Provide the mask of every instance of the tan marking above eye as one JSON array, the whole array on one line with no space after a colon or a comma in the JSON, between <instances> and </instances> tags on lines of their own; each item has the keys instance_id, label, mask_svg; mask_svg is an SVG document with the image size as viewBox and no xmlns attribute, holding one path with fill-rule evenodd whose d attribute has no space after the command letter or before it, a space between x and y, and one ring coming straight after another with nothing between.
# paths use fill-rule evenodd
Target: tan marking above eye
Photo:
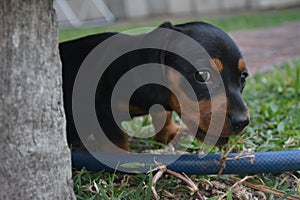
<instances>
[{"instance_id":1,"label":"tan marking above eye","mask_svg":"<svg viewBox=\"0 0 300 200\"><path fill-rule=\"evenodd\" d=\"M239 72L245 71L244 70L246 66L245 65L245 63L241 57L238 62L238 68Z\"/></svg>"},{"instance_id":2,"label":"tan marking above eye","mask_svg":"<svg viewBox=\"0 0 300 200\"><path fill-rule=\"evenodd\" d=\"M214 58L212 59L216 66L219 72L222 72L223 68L223 64L222 64L221 60L217 59L218 58Z\"/></svg>"}]
</instances>

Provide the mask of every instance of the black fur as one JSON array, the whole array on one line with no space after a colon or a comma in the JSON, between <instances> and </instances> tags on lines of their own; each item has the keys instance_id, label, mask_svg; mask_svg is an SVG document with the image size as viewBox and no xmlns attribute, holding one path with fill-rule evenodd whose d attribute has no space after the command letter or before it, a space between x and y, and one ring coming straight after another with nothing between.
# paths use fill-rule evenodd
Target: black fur
<instances>
[{"instance_id":1,"label":"black fur","mask_svg":"<svg viewBox=\"0 0 300 200\"><path fill-rule=\"evenodd\" d=\"M196 92L198 101L213 98L208 92L206 85L199 84L195 80L194 75L197 71L193 66L184 59L177 55L157 49L140 49L126 54L120 57L111 64L105 72L98 85L95 97L95 103L98 120L105 133L111 141L123 148L122 143L126 142L126 137L114 122L110 107L112 90L121 76L136 66L148 63L162 63L174 68L184 75L190 82ZM238 60L242 58L241 53L236 45L228 35L218 28L209 24L202 22L195 22L177 25L166 22L159 27L175 30L189 36L199 43L208 53L213 58L219 59L223 65L223 69L221 75L225 86L226 94L229 105L231 115L239 116L244 114L247 110L241 96L243 85L241 78L242 74L247 75L246 69L242 72L239 71L237 66ZM71 144L80 143L74 123L72 113L72 91L75 78L80 66L87 55L101 42L118 33L103 33L61 43L59 46L60 54L63 67L63 80L64 102L66 113L68 142ZM149 84L139 88L133 95L130 101L130 105L140 108L142 112L131 113L132 117L145 114L153 104L160 104L164 106L166 110L172 111L173 110L169 103L170 90L162 86L154 84ZM136 36L125 36L124 38L130 42L139 41L148 34ZM175 41L170 35L170 40L165 42L171 43ZM217 87L212 95L218 95L218 89ZM193 49L187 49L187 51L193 51ZM204 130L199 129L200 132Z\"/></svg>"}]
</instances>

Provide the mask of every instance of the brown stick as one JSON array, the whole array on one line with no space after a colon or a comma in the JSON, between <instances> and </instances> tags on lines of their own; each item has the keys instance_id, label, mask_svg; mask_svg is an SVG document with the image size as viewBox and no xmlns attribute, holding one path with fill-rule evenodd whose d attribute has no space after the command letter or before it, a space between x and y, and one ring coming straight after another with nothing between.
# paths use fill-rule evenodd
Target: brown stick
<instances>
[{"instance_id":1,"label":"brown stick","mask_svg":"<svg viewBox=\"0 0 300 200\"><path fill-rule=\"evenodd\" d=\"M153 176L151 187L152 192L154 196L155 200L159 200L160 199L155 187L158 180L161 178L164 173L167 173L172 175L181 180L190 186L190 191L192 194L193 196L195 193L199 200L204 200L204 197L201 195L197 186L187 175L183 173L183 175L176 172L170 170L166 168L167 167L163 165L158 167L155 169L159 171Z\"/></svg>"},{"instance_id":2,"label":"brown stick","mask_svg":"<svg viewBox=\"0 0 300 200\"><path fill-rule=\"evenodd\" d=\"M192 190L192 194L196 194L196 195L200 200L204 200L204 198L200 193L198 188L194 182L185 174L183 172L183 175L176 172L172 171L168 169L167 168L166 173L167 173L172 175L176 177L184 182L190 186Z\"/></svg>"},{"instance_id":3,"label":"brown stick","mask_svg":"<svg viewBox=\"0 0 300 200\"><path fill-rule=\"evenodd\" d=\"M269 187L261 185L254 184L246 181L244 181L240 183L243 184L243 185L251 188L257 190L261 191L265 193L272 194L277 197L281 197L285 195L286 195L286 193ZM291 195L285 198L287 200L300 200L300 198L299 196ZM242 180L240 178L232 177L230 178L234 181L238 181Z\"/></svg>"},{"instance_id":4,"label":"brown stick","mask_svg":"<svg viewBox=\"0 0 300 200\"><path fill-rule=\"evenodd\" d=\"M228 143L226 147L226 151L224 155L221 155L220 159L220 163L222 166L219 172L218 173L217 179L219 179L219 178L226 166L226 161L229 160L235 160L243 158L246 158L243 155L244 152L242 152L239 154L234 158L228 158L228 156L237 145L244 142L249 139L259 134L258 133L257 131L256 133L246 138L239 138L228 150L229 142ZM252 159L254 159L253 155L245 155L249 158Z\"/></svg>"}]
</instances>

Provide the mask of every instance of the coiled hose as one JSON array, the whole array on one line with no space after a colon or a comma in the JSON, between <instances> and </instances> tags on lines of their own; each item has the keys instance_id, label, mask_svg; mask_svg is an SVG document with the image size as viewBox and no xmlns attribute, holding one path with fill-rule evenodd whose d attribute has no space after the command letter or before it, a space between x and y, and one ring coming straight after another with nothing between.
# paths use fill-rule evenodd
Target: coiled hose
<instances>
[{"instance_id":1,"label":"coiled hose","mask_svg":"<svg viewBox=\"0 0 300 200\"><path fill-rule=\"evenodd\" d=\"M87 152L82 152L72 151L72 164L73 168L78 169L85 168L90 171L96 171L105 170L111 172L115 171L114 167L108 167L110 166L114 166L120 171L130 171L130 163L137 165L131 172L150 170L151 166L155 166L155 163L171 163L166 167L172 171L181 172L188 174L203 175L212 174L216 174L221 170L220 158L220 154L210 154L203 156L186 154L179 156L170 154L168 155L164 154L160 155L156 154L122 154L98 153L92 154L99 156L109 162L109 166L102 163L89 153ZM225 169L224 169L223 174L245 174L268 173L280 173L288 171L296 171L300 170L300 150L292 150L288 151L268 152L261 152L250 154L248 155L254 155L254 159L242 158L235 160L227 160ZM234 158L238 154L230 153L227 158Z\"/></svg>"}]
</instances>

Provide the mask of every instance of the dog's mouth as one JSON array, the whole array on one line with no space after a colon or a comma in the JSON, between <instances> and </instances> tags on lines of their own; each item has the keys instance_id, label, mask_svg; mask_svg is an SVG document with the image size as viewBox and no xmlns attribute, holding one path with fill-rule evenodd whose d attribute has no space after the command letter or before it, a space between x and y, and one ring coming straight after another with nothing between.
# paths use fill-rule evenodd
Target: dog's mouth
<instances>
[{"instance_id":1,"label":"dog's mouth","mask_svg":"<svg viewBox=\"0 0 300 200\"><path fill-rule=\"evenodd\" d=\"M203 142L204 142L209 145L218 146L223 146L228 143L229 139L229 137L218 136L210 134L211 135L207 135L205 131L202 131L202 130L198 128L197 135L196 133L196 138Z\"/></svg>"}]
</instances>

